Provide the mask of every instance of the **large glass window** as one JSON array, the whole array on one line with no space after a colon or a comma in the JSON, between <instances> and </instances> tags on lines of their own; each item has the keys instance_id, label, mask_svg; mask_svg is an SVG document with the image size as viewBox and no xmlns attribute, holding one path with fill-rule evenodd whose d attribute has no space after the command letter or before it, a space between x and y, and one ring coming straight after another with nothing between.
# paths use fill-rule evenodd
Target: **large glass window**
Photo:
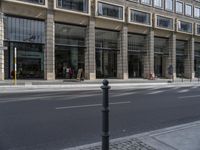
<instances>
[{"instance_id":1,"label":"large glass window","mask_svg":"<svg viewBox=\"0 0 200 150\"><path fill-rule=\"evenodd\" d=\"M154 0L154 7L163 8L163 4L164 6L163 2L165 1L161 0Z\"/></svg>"},{"instance_id":2,"label":"large glass window","mask_svg":"<svg viewBox=\"0 0 200 150\"><path fill-rule=\"evenodd\" d=\"M186 55L185 56L186 52L185 54L186 49L188 46L188 42L186 41L176 40L176 73L177 77L184 77L184 62Z\"/></svg>"},{"instance_id":3,"label":"large glass window","mask_svg":"<svg viewBox=\"0 0 200 150\"><path fill-rule=\"evenodd\" d=\"M190 16L192 16L192 5L186 4L185 7L185 15Z\"/></svg>"},{"instance_id":4,"label":"large glass window","mask_svg":"<svg viewBox=\"0 0 200 150\"><path fill-rule=\"evenodd\" d=\"M144 69L144 57L143 57L146 52L146 49L147 39L145 35L133 34L129 33L131 34L128 34L128 66L129 78L139 78L143 77Z\"/></svg>"},{"instance_id":5,"label":"large glass window","mask_svg":"<svg viewBox=\"0 0 200 150\"><path fill-rule=\"evenodd\" d=\"M18 0L20 1L33 3L38 4L44 5L45 4L45 0Z\"/></svg>"},{"instance_id":6,"label":"large glass window","mask_svg":"<svg viewBox=\"0 0 200 150\"><path fill-rule=\"evenodd\" d=\"M157 27L165 28L169 29L173 29L173 19L171 18L169 18L161 16L157 16Z\"/></svg>"},{"instance_id":7,"label":"large glass window","mask_svg":"<svg viewBox=\"0 0 200 150\"><path fill-rule=\"evenodd\" d=\"M140 11L135 10L131 10L131 19L130 17L131 20L129 21L142 24L150 25L151 24L150 19L151 21L150 13L148 13Z\"/></svg>"},{"instance_id":8,"label":"large glass window","mask_svg":"<svg viewBox=\"0 0 200 150\"><path fill-rule=\"evenodd\" d=\"M171 11L173 11L173 0L165 0L165 9Z\"/></svg>"},{"instance_id":9,"label":"large glass window","mask_svg":"<svg viewBox=\"0 0 200 150\"><path fill-rule=\"evenodd\" d=\"M152 4L152 0L141 0L141 3L145 4L150 5Z\"/></svg>"},{"instance_id":10,"label":"large glass window","mask_svg":"<svg viewBox=\"0 0 200 150\"><path fill-rule=\"evenodd\" d=\"M177 1L176 2L176 13L184 14L183 13L183 2Z\"/></svg>"},{"instance_id":11,"label":"large glass window","mask_svg":"<svg viewBox=\"0 0 200 150\"><path fill-rule=\"evenodd\" d=\"M88 13L89 4L89 0L57 0L57 7L62 8L69 10L82 12L84 13Z\"/></svg>"},{"instance_id":12,"label":"large glass window","mask_svg":"<svg viewBox=\"0 0 200 150\"><path fill-rule=\"evenodd\" d=\"M178 21L178 31L186 32L191 33L192 33L192 23L182 21Z\"/></svg>"},{"instance_id":13,"label":"large glass window","mask_svg":"<svg viewBox=\"0 0 200 150\"><path fill-rule=\"evenodd\" d=\"M195 55L194 61L194 65L195 77L200 77L200 43L195 42L195 47L194 45L195 51L194 49L195 53L194 55Z\"/></svg>"},{"instance_id":14,"label":"large glass window","mask_svg":"<svg viewBox=\"0 0 200 150\"><path fill-rule=\"evenodd\" d=\"M7 71L7 75L6 78L12 78L13 76L14 64L13 60L14 56L14 50L16 47L17 51L17 77L21 79L42 78L44 77L44 49L45 37L44 32L45 34L45 28L44 21L37 20L24 18L20 18L11 16L5 16L5 41L7 44L8 48L7 57L6 55L5 65L9 71Z\"/></svg>"},{"instance_id":15,"label":"large glass window","mask_svg":"<svg viewBox=\"0 0 200 150\"><path fill-rule=\"evenodd\" d=\"M118 46L119 40L119 32L111 31L96 29L96 74L97 78L116 78L117 76L117 56L119 49L119 44Z\"/></svg>"},{"instance_id":16,"label":"large glass window","mask_svg":"<svg viewBox=\"0 0 200 150\"><path fill-rule=\"evenodd\" d=\"M116 19L123 20L123 7L115 5L108 4L106 3L98 2L98 16L103 16Z\"/></svg>"},{"instance_id":17,"label":"large glass window","mask_svg":"<svg viewBox=\"0 0 200 150\"><path fill-rule=\"evenodd\" d=\"M79 71L80 70L84 71L84 56L85 44L86 28L81 26L76 26L57 23L55 25L55 62L56 78L69 79L77 78L77 75Z\"/></svg>"},{"instance_id":18,"label":"large glass window","mask_svg":"<svg viewBox=\"0 0 200 150\"><path fill-rule=\"evenodd\" d=\"M196 18L200 18L200 8L199 7L195 7L194 10L194 17Z\"/></svg>"},{"instance_id":19,"label":"large glass window","mask_svg":"<svg viewBox=\"0 0 200 150\"><path fill-rule=\"evenodd\" d=\"M19 18L7 16L5 19L5 24L8 26L4 28L6 29L5 33L7 33L7 35L5 35L6 39L6 40L11 41L25 42L38 43L45 43L45 37L44 33L45 29L44 30L45 26L44 21L32 20L24 18Z\"/></svg>"},{"instance_id":20,"label":"large glass window","mask_svg":"<svg viewBox=\"0 0 200 150\"><path fill-rule=\"evenodd\" d=\"M196 30L196 34L200 35L200 25L198 24L197 23Z\"/></svg>"}]
</instances>

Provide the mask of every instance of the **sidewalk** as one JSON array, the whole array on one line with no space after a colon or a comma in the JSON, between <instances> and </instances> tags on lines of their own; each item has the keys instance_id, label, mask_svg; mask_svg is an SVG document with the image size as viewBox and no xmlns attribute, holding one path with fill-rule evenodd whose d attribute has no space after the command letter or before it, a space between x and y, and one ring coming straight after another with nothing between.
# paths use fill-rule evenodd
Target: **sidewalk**
<instances>
[{"instance_id":1,"label":"sidewalk","mask_svg":"<svg viewBox=\"0 0 200 150\"><path fill-rule=\"evenodd\" d=\"M200 148L200 121L196 121L196 122L189 123L172 127L167 128L149 132L144 133L126 137L115 139L110 141L110 150L199 150ZM64 149L67 150L101 150L101 144L100 142L98 143L90 144L77 147L70 148Z\"/></svg>"}]
</instances>

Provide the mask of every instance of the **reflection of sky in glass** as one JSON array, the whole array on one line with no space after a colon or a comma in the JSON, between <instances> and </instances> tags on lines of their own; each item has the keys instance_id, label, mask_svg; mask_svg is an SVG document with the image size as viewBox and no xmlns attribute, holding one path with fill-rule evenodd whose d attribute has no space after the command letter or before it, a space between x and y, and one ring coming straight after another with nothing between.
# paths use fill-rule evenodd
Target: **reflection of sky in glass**
<instances>
[{"instance_id":1,"label":"reflection of sky in glass","mask_svg":"<svg viewBox=\"0 0 200 150\"><path fill-rule=\"evenodd\" d=\"M10 16L6 18L7 24L6 32L7 34L7 39L10 41L28 42L39 43L43 43L45 42L44 31L45 31L44 26L45 28L44 23L43 21L33 20L21 18L10 17Z\"/></svg>"}]
</instances>

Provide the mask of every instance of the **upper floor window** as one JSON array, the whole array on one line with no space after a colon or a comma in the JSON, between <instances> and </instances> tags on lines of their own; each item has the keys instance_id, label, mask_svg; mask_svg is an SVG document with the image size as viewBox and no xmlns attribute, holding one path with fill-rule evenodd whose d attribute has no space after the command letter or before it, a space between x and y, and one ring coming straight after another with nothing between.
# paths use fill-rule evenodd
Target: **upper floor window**
<instances>
[{"instance_id":1,"label":"upper floor window","mask_svg":"<svg viewBox=\"0 0 200 150\"><path fill-rule=\"evenodd\" d=\"M38 4L44 5L45 4L45 0L20 0L20 1L33 3Z\"/></svg>"},{"instance_id":2,"label":"upper floor window","mask_svg":"<svg viewBox=\"0 0 200 150\"><path fill-rule=\"evenodd\" d=\"M154 0L154 7L163 8L163 2L165 1L161 0Z\"/></svg>"},{"instance_id":3,"label":"upper floor window","mask_svg":"<svg viewBox=\"0 0 200 150\"><path fill-rule=\"evenodd\" d=\"M178 21L178 31L186 32L191 33L192 33L192 23L182 21Z\"/></svg>"},{"instance_id":4,"label":"upper floor window","mask_svg":"<svg viewBox=\"0 0 200 150\"><path fill-rule=\"evenodd\" d=\"M190 16L192 16L192 5L186 4L185 7L185 15Z\"/></svg>"},{"instance_id":5,"label":"upper floor window","mask_svg":"<svg viewBox=\"0 0 200 150\"><path fill-rule=\"evenodd\" d=\"M152 0L141 0L141 3L144 4L151 5L152 4Z\"/></svg>"},{"instance_id":6,"label":"upper floor window","mask_svg":"<svg viewBox=\"0 0 200 150\"><path fill-rule=\"evenodd\" d=\"M197 23L196 30L196 34L200 35L200 25L198 24Z\"/></svg>"},{"instance_id":7,"label":"upper floor window","mask_svg":"<svg viewBox=\"0 0 200 150\"><path fill-rule=\"evenodd\" d=\"M98 16L103 16L116 19L123 20L123 7L121 6L113 5L101 2L98 2Z\"/></svg>"},{"instance_id":8,"label":"upper floor window","mask_svg":"<svg viewBox=\"0 0 200 150\"><path fill-rule=\"evenodd\" d=\"M165 0L165 9L171 11L173 11L173 0Z\"/></svg>"},{"instance_id":9,"label":"upper floor window","mask_svg":"<svg viewBox=\"0 0 200 150\"><path fill-rule=\"evenodd\" d=\"M86 0L57 0L57 7L62 8L69 10L82 12L84 13L88 13L88 8L89 4L87 3L90 1Z\"/></svg>"},{"instance_id":10,"label":"upper floor window","mask_svg":"<svg viewBox=\"0 0 200 150\"><path fill-rule=\"evenodd\" d=\"M183 3L179 1L176 1L176 13L184 14L183 13Z\"/></svg>"},{"instance_id":11,"label":"upper floor window","mask_svg":"<svg viewBox=\"0 0 200 150\"><path fill-rule=\"evenodd\" d=\"M149 13L144 12L135 10L131 10L131 16L130 21L133 22L143 24L151 25L151 14Z\"/></svg>"},{"instance_id":12,"label":"upper floor window","mask_svg":"<svg viewBox=\"0 0 200 150\"><path fill-rule=\"evenodd\" d=\"M157 16L157 27L165 28L169 29L173 29L173 19L171 18L169 18L161 16Z\"/></svg>"},{"instance_id":13,"label":"upper floor window","mask_svg":"<svg viewBox=\"0 0 200 150\"><path fill-rule=\"evenodd\" d=\"M200 18L200 8L199 7L195 7L194 10L194 17L199 18Z\"/></svg>"}]
</instances>

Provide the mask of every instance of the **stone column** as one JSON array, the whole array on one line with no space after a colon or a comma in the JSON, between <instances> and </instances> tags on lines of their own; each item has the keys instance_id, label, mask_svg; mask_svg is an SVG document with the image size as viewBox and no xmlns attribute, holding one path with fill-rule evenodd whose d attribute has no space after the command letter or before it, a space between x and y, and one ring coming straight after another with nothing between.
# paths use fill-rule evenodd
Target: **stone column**
<instances>
[{"instance_id":1,"label":"stone column","mask_svg":"<svg viewBox=\"0 0 200 150\"><path fill-rule=\"evenodd\" d=\"M4 34L4 30L3 17L3 13L1 11L1 1L0 4L0 80L4 80L4 52L3 48Z\"/></svg>"},{"instance_id":2,"label":"stone column","mask_svg":"<svg viewBox=\"0 0 200 150\"><path fill-rule=\"evenodd\" d=\"M121 79L128 79L128 28L125 24L122 28L121 32L120 33L120 51L118 55L117 62L118 62L117 65L117 77Z\"/></svg>"},{"instance_id":3,"label":"stone column","mask_svg":"<svg viewBox=\"0 0 200 150\"><path fill-rule=\"evenodd\" d=\"M173 68L173 79L176 79L176 34L174 33L173 32L169 39L169 54L166 64L166 71L165 69L166 76L167 78L171 78L171 77L168 73L168 68L171 64Z\"/></svg>"},{"instance_id":4,"label":"stone column","mask_svg":"<svg viewBox=\"0 0 200 150\"><path fill-rule=\"evenodd\" d=\"M86 37L86 46L87 46L85 54L85 78L91 80L95 80L96 78L96 64L95 53L96 55L95 46L95 21L93 18L89 20L89 23L87 28Z\"/></svg>"},{"instance_id":5,"label":"stone column","mask_svg":"<svg viewBox=\"0 0 200 150\"><path fill-rule=\"evenodd\" d=\"M150 78L150 74L154 74L154 31L151 29L150 28L149 34L147 36L147 52L145 56L144 57L144 78Z\"/></svg>"},{"instance_id":6,"label":"stone column","mask_svg":"<svg viewBox=\"0 0 200 150\"><path fill-rule=\"evenodd\" d=\"M46 28L45 26L46 34L46 43L44 53L44 78L47 80L55 80L55 34L54 36L55 32L54 15L54 13L53 8L54 4L53 0L49 0L48 3L47 15L46 22Z\"/></svg>"},{"instance_id":7,"label":"stone column","mask_svg":"<svg viewBox=\"0 0 200 150\"><path fill-rule=\"evenodd\" d=\"M188 49L186 50L187 52L186 51L187 56L185 60L184 59L184 63L185 61L184 66L185 64L184 69L184 75L186 78L193 79L194 77L194 37L190 37L192 38L188 41Z\"/></svg>"}]
</instances>

